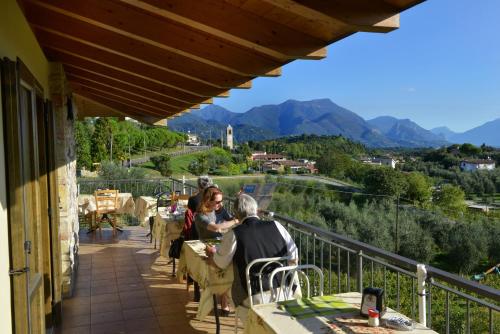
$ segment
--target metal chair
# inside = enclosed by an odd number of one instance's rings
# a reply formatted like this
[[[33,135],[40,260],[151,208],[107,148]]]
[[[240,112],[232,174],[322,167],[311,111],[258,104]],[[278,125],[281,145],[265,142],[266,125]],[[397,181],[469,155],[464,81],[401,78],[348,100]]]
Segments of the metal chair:
[[[250,309],[254,304],[254,294],[252,290],[252,276],[258,280],[260,295],[260,299],[257,303],[270,302],[269,300],[266,300],[266,296],[270,296],[269,294],[265,295],[264,291],[263,280],[262,280],[264,276],[269,276],[270,273],[272,273],[274,268],[279,267],[284,267],[285,261],[289,261],[291,257],[275,257],[271,258],[260,258],[254,260],[248,264],[245,271],[248,295],[249,305]],[[239,318],[246,318],[246,315],[248,307],[244,306],[240,306],[235,309],[235,334],[237,334],[238,328],[238,324]],[[256,272],[252,272],[253,268],[259,265],[261,265],[260,269]],[[272,288],[272,284],[268,286]]]
[[[319,277],[319,287],[316,295],[323,296],[324,277],[323,273],[319,267],[309,264],[301,265],[281,267],[274,269],[269,278],[269,285],[271,285],[276,275],[281,274],[281,279],[279,287],[276,289],[271,289],[271,300],[274,301],[293,299],[293,282],[299,281],[300,287],[306,287],[307,294],[307,298],[311,298],[310,284],[309,275],[303,271],[313,269]]]

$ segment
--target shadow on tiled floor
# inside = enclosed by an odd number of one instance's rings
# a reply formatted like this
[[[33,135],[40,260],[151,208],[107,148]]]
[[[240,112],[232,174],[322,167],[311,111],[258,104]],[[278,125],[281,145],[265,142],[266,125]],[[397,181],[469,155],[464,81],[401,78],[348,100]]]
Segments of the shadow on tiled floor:
[[[193,333],[215,333],[215,321],[213,317],[209,317],[202,322],[195,319],[198,304],[192,301],[193,294],[192,289],[188,292],[185,284],[179,284],[176,278],[172,278],[172,266],[155,250],[146,237],[147,230],[140,227],[129,227],[113,236],[111,229],[104,229],[90,234],[80,233],[79,267],[74,296],[63,301],[63,324],[57,332],[63,334],[128,333],[172,333],[176,334]],[[221,318],[221,333],[233,333],[234,318]]]

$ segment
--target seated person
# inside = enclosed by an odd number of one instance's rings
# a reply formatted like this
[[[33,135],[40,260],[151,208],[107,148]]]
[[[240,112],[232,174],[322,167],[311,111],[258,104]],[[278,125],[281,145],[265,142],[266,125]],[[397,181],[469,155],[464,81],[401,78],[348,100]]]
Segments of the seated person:
[[[216,211],[220,211],[222,208],[222,202],[223,194],[219,188],[212,186],[204,190],[201,202],[195,218],[195,225],[200,240],[203,240],[220,238],[221,232],[230,228],[239,222],[235,219],[233,219],[226,221],[218,221],[217,218]],[[223,218],[223,211],[221,214],[221,218]]]
[[[207,253],[209,257],[209,263],[213,263],[220,268],[226,268],[232,261],[234,266],[235,275],[232,288],[232,297],[236,307],[243,306],[248,308],[249,304],[245,273],[247,265],[254,260],[259,258],[282,257],[289,256],[289,265],[294,265],[298,263],[298,253],[297,248],[292,238],[286,229],[279,223],[275,221],[265,221],[260,219],[257,215],[257,202],[250,196],[242,193],[236,200],[234,204],[234,212],[237,219],[240,220],[240,224],[233,229],[224,234],[221,245],[217,250],[215,247],[207,247]],[[252,291],[257,295],[259,291],[257,277],[251,279]]]
[[[212,186],[213,182],[209,176],[204,175],[198,177],[197,182],[198,187],[198,191],[195,195],[191,196],[188,200],[188,210],[186,210],[185,218],[185,222],[183,230],[183,234],[186,240],[197,240],[198,238],[197,232],[194,226],[194,218],[196,214],[197,210],[200,205],[202,198],[204,190],[209,187]]]

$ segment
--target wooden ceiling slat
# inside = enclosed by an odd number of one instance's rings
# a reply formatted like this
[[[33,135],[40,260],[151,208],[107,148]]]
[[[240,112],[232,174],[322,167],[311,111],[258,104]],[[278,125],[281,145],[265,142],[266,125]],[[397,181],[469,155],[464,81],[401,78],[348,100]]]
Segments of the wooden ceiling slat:
[[[223,89],[207,85],[203,83],[183,77],[165,70],[160,67],[153,66],[146,62],[129,58],[119,54],[97,48],[90,45],[61,36],[35,27],[35,33],[40,43],[44,47],[54,48],[75,54],[100,63],[107,66],[124,69],[130,72],[139,73],[144,76],[155,79],[179,90],[201,97],[211,97],[218,94]]]
[[[201,103],[212,103],[212,97],[228,97],[231,88],[247,89],[251,87],[251,79],[257,76],[277,76],[281,74],[281,66],[295,59],[321,59],[325,57],[327,45],[359,31],[387,32],[399,27],[399,12],[425,0],[178,0],[18,0],[35,34],[47,57],[64,65],[71,85],[76,93],[99,104],[104,113],[106,106],[112,109],[149,122],[153,122],[183,112],[188,108],[198,108]]]
[[[233,44],[202,31],[186,29],[175,22],[156,15],[151,15],[128,5],[106,0],[67,1],[63,0],[47,0],[43,1],[31,0],[24,0],[34,6],[35,4],[88,23],[137,40],[185,57],[244,76],[255,76],[260,75],[281,64],[279,60],[271,58],[254,51]]]
[[[165,55],[162,51],[156,52],[143,44],[128,40],[119,36],[114,37],[112,33],[93,31],[91,27],[81,30],[82,34],[88,36],[85,38],[80,38],[73,30],[72,34],[68,34],[42,26],[32,24],[37,34],[46,37],[42,39],[42,45],[48,42],[50,45],[78,53],[83,48],[91,50],[96,54],[107,54],[117,58],[125,59],[162,71],[191,85],[195,84],[199,87],[230,88],[243,82],[248,81],[252,77],[243,77],[235,75],[227,76],[228,73],[214,68],[210,68],[200,63],[195,63],[189,60],[185,61],[174,55]],[[95,43],[100,41],[103,45]]]
[[[151,117],[150,115],[141,110],[136,109],[130,106],[126,105],[122,103],[107,99],[97,95],[90,93],[86,91],[81,91],[74,94],[80,96],[110,108],[123,115],[131,117],[135,119],[143,119],[147,117]]]
[[[178,112],[183,109],[165,108],[157,107],[153,105],[141,101],[134,96],[128,96],[122,92],[109,90],[104,91],[94,86],[87,86],[78,82],[74,81],[70,81],[70,86],[76,91],[87,91],[94,94],[109,98],[110,99],[123,102],[123,103],[144,111],[152,115],[157,116],[163,116],[168,113]]]
[[[124,112],[120,112],[110,107],[97,102],[86,97],[84,97],[78,94],[73,94],[73,101],[78,109],[77,116],[80,121],[86,117],[123,117],[128,115]]]
[[[98,27],[45,9],[44,7],[30,7],[26,12],[28,18],[33,25],[54,31],[64,36],[70,35],[72,38],[76,38],[101,46],[105,45],[106,49],[110,49],[135,58],[140,58],[151,63],[168,69],[177,73],[181,73],[186,77],[220,87],[231,87],[242,83],[250,79],[252,76],[243,76],[193,60],[151,45]]]
[[[99,63],[92,59],[87,58],[61,50],[55,48],[45,47],[44,50],[49,59],[62,62],[63,64],[86,69],[90,71],[104,75],[112,78],[132,84],[136,84],[146,88],[157,92],[176,100],[190,104],[193,103],[199,103],[204,100],[206,100],[206,97],[202,97],[186,92],[180,90],[166,83],[142,75],[136,72],[133,72],[106,64]]]
[[[121,95],[125,97],[160,109],[160,110],[171,109],[175,110],[184,109],[183,107],[167,104],[160,101],[156,99],[147,97],[147,96],[133,92],[125,90],[93,80],[70,73],[66,73],[67,78],[70,82],[74,82],[79,84],[83,86],[90,87],[102,91],[106,91],[117,95]]]
[[[354,33],[354,29],[342,22],[327,15],[318,12],[312,19],[307,17],[301,16],[294,12],[296,6],[301,5],[294,1],[287,1],[286,6],[276,6],[273,0],[223,0],[243,10],[250,12],[259,17],[272,21],[279,22],[283,25],[292,29],[302,31],[307,34],[324,41],[325,45],[342,38],[347,35]]]
[[[373,32],[389,32],[399,27],[399,15],[400,9],[383,0],[360,0],[356,1],[348,0],[331,0],[327,1],[321,0],[265,0],[275,6],[312,20],[320,15],[326,16],[343,23],[358,31]]]
[[[116,107],[116,105],[120,105],[124,107],[128,107],[135,110],[135,115],[140,116],[165,117],[174,112],[171,111],[165,111],[163,114],[156,110],[154,110],[150,107],[146,107],[132,101],[104,92],[90,88],[82,86],[71,81],[70,85],[72,89],[75,93],[89,97],[90,96],[100,97],[100,102],[118,110],[122,110]]]
[[[295,30],[283,25],[279,22],[270,21],[239,8],[221,0],[198,0],[194,3],[186,0],[119,0],[122,2],[143,10],[201,31],[283,61],[298,59],[318,59],[310,56],[311,52],[324,48],[324,40],[312,37],[299,30]],[[212,18],[222,18],[215,20]]]
[[[135,92],[145,97],[162,102],[175,107],[184,108],[189,108],[191,104],[173,99],[154,90],[147,89],[143,86],[137,85],[132,83],[119,80],[118,79],[106,76],[101,73],[94,72],[87,69],[77,67],[70,65],[65,65],[64,68],[67,75],[74,75],[85,79],[90,80],[131,92]]]

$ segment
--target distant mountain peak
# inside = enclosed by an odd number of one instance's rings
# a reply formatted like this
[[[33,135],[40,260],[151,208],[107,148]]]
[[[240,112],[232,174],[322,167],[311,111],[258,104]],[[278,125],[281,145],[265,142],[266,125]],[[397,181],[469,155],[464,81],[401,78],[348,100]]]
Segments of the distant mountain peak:
[[[235,113],[217,105],[210,105],[201,110],[184,115],[169,122],[169,126],[174,130],[181,130],[190,128],[207,137],[219,132],[229,124],[233,125],[235,138],[239,142],[250,140],[260,140],[286,136],[307,134],[324,135],[340,135],[373,147],[387,147],[406,146],[410,147],[427,146],[439,146],[445,143],[443,139],[422,128],[409,119],[400,119],[390,116],[383,116],[367,121],[355,113],[336,104],[330,98],[320,98],[307,101],[289,99],[277,105],[269,104],[254,107],[243,113]]]

